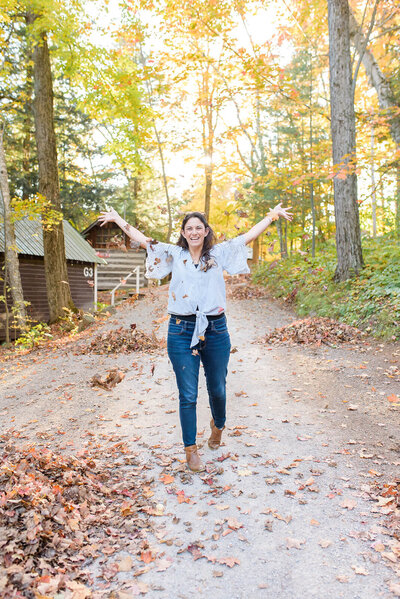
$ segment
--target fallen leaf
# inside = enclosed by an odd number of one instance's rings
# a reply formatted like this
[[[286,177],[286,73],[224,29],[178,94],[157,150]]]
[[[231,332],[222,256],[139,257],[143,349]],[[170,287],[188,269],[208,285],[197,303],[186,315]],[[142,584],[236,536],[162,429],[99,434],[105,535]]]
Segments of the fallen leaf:
[[[306,541],[303,539],[299,539],[287,537],[286,540],[287,549],[289,549],[294,548],[299,549],[303,548],[301,546],[305,544]]]
[[[231,568],[235,565],[240,565],[240,560],[236,558],[232,557],[227,557],[225,558],[221,558],[216,561],[221,564],[226,565]]]
[[[310,522],[311,525],[314,526],[320,526],[320,522],[312,518]]]
[[[363,576],[369,575],[369,572],[364,568],[360,566],[353,565],[351,566],[355,573],[359,575],[365,575]]]
[[[244,525],[234,518],[228,518],[227,523],[229,528],[234,529],[232,530],[237,530],[243,527],[243,526]]]
[[[396,597],[400,597],[400,582],[392,581],[390,581],[388,587],[389,585],[389,589]]]
[[[393,394],[392,394],[387,397],[387,398],[389,402],[394,403],[400,403],[400,399],[397,395]]]
[[[357,502],[355,500],[351,499],[345,499],[340,505],[340,506],[349,510],[352,510],[357,504]]]
[[[118,562],[117,561],[118,569],[121,572],[127,572],[131,570],[133,566],[133,562],[131,556],[127,556],[123,558]]]
[[[161,475],[159,479],[161,481],[166,485],[173,483],[175,479],[174,476],[165,473]]]

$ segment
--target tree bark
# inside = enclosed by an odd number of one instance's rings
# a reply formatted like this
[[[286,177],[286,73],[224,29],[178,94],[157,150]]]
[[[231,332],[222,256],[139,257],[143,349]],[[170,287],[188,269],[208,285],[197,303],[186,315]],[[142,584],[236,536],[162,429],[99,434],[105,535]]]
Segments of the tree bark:
[[[23,173],[23,178],[22,199],[26,200],[29,197],[32,180],[31,165],[31,140],[33,131],[32,112],[33,79],[32,58],[32,53],[28,49],[26,60],[26,72],[25,97],[23,109],[24,113],[23,122],[23,139],[22,143],[23,155],[22,165]]]
[[[10,196],[6,160],[3,143],[3,133],[1,130],[0,135],[0,186],[4,215],[4,227],[5,257],[7,277],[10,286],[13,303],[15,311],[14,318],[19,329],[22,330],[26,327],[27,318],[20,275],[18,255],[14,227],[12,220],[10,201]]]
[[[259,264],[260,248],[260,236],[253,241],[252,250],[253,248],[253,253],[252,257],[250,261],[253,265],[257,266]]]
[[[348,0],[328,0],[329,52],[331,120],[332,147],[334,171],[334,195],[336,231],[337,265],[334,280],[343,281],[358,273],[363,265],[357,196],[357,178],[355,172],[355,119],[352,92],[349,22],[349,11]]]
[[[372,52],[366,46],[366,39],[358,24],[352,11],[350,9],[349,14],[349,28],[351,40],[360,56],[362,53],[362,62],[364,66],[369,83],[376,90],[380,109],[387,111],[389,120],[391,135],[397,147],[400,148],[400,118],[398,113],[399,103],[395,100],[395,96],[390,82],[380,68]]]
[[[48,201],[48,209],[43,212],[43,234],[44,260],[47,294],[51,323],[65,316],[64,308],[74,309],[68,279],[61,207],[59,191],[58,164],[56,142],[54,129],[53,90],[49,51],[45,32],[43,32],[33,48],[34,76],[34,106],[35,137],[38,155],[39,175],[39,194]],[[49,210],[58,212],[59,218],[49,224],[47,220]],[[36,15],[30,14],[28,18],[28,23],[33,23]]]
[[[400,164],[397,164],[396,169],[396,187],[395,210],[395,231],[396,235],[400,240]]]
[[[202,137],[203,151],[205,162],[204,168],[205,180],[204,211],[206,220],[209,221],[211,204],[211,195],[213,180],[213,155],[214,133],[215,125],[213,121],[214,115],[213,99],[215,86],[210,86],[210,78],[209,67],[207,63],[207,68],[202,74],[202,79],[199,93],[202,124]]]
[[[371,196],[372,224],[372,230],[373,238],[376,238],[377,234],[377,222],[376,199],[376,193],[375,170],[375,146],[374,131],[374,127],[372,124],[371,133],[371,163],[370,167],[371,179],[371,189],[372,187]]]

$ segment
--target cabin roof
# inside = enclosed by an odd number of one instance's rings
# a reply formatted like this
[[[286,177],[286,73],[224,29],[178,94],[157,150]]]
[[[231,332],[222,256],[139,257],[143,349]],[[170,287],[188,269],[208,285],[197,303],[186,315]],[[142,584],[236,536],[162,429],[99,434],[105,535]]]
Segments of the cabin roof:
[[[15,230],[17,250],[19,254],[38,256],[44,256],[42,228],[40,220],[27,218],[15,221],[14,226]],[[93,263],[106,264],[106,261],[98,256],[92,247],[82,236],[68,221],[64,220],[63,224],[65,243],[66,259]],[[0,252],[4,252],[5,248],[4,239],[4,225],[0,221]]]

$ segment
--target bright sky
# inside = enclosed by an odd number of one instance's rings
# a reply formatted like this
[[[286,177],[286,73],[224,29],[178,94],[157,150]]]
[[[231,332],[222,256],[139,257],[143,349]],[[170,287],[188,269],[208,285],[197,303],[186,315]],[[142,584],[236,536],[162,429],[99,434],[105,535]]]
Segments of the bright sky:
[[[276,35],[279,25],[291,18],[290,14],[282,0],[278,0],[278,3],[266,4],[265,8],[258,10],[256,14],[249,14],[246,18],[246,24],[255,44],[262,45]],[[87,3],[87,12],[94,25],[92,36],[94,44],[110,48],[115,42],[110,35],[104,35],[104,29],[109,25],[111,32],[118,28],[121,17],[121,12],[119,0],[109,0],[105,10],[99,12],[98,2]],[[167,174],[174,178],[175,193],[180,196],[184,189],[189,189],[195,177],[196,173],[200,173],[202,157],[200,154],[198,160],[187,161],[188,156],[181,152],[166,157],[166,163]],[[238,17],[238,26],[236,32],[239,44],[251,52],[251,44],[245,28]],[[280,47],[280,53],[282,65],[289,60],[291,53],[290,43],[284,42]],[[236,110],[233,105],[229,108],[225,109],[224,116],[225,121],[237,124]],[[156,52],[162,48],[162,36],[151,36],[149,50]],[[151,12],[142,17],[148,19],[151,29],[152,19]],[[99,27],[100,32],[96,32],[96,23]],[[154,19],[154,29],[157,30],[157,25]],[[121,177],[121,184],[125,183]],[[214,159],[218,160],[217,153]]]

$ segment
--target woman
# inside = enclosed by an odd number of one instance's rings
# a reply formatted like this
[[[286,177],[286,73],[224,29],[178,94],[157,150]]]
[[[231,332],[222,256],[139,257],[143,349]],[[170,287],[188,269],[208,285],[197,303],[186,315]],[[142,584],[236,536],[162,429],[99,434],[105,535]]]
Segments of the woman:
[[[281,216],[288,220],[292,220],[291,214],[279,204],[262,220],[245,233],[231,240],[216,244],[213,232],[202,213],[193,212],[186,215],[182,223],[179,240],[176,245],[152,240],[123,220],[115,210],[101,213],[99,219],[103,225],[107,222],[115,222],[130,237],[133,246],[141,246],[147,250],[146,277],[160,279],[172,272],[169,288],[168,311],[170,315],[167,346],[168,354],[173,366],[179,392],[179,409],[183,440],[188,467],[194,472],[203,471],[204,467],[198,454],[196,442],[197,421],[196,412],[200,360],[204,368],[212,417],[210,425],[211,433],[208,444],[211,449],[219,449],[226,418],[226,379],[230,350],[230,341],[225,314],[225,284],[223,276],[224,269],[230,274],[249,273],[246,245],[256,239],[275,220]]]

